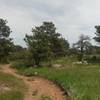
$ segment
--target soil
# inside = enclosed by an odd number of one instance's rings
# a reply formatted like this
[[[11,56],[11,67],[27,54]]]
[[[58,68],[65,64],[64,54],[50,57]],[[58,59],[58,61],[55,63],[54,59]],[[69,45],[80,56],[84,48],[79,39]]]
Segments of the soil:
[[[64,95],[62,94],[64,94],[62,90],[61,92],[61,89],[52,82],[43,78],[35,76],[31,77],[23,76],[16,73],[16,70],[11,68],[10,65],[2,65],[2,71],[6,73],[10,74],[20,79],[22,79],[28,88],[28,90],[25,94],[25,96],[24,100],[66,100],[66,96]]]

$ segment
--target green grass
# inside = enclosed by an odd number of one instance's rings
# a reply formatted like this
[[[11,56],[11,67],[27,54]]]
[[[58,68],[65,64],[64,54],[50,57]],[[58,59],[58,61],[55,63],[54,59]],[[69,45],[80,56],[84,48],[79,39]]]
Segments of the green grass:
[[[38,75],[44,76],[42,77],[48,78],[48,79],[58,83],[59,84],[68,92],[69,96],[69,100],[100,100],[100,66],[98,65],[76,65],[78,66],[74,66],[70,67],[70,66],[64,69],[59,69],[49,68],[43,67],[45,68],[26,68],[28,69],[23,68],[19,69],[19,73],[30,76],[33,75],[34,75],[35,71],[36,73],[37,71]]]
[[[23,82],[21,81],[23,80],[18,79],[15,77],[11,75],[0,72],[0,84],[4,84],[7,85],[8,89],[9,88],[11,89],[9,91],[1,92],[0,93],[0,100],[24,100],[24,90],[25,92],[27,88],[25,88],[25,86]]]
[[[40,100],[52,100],[49,96],[41,95],[41,96]]]
[[[61,64],[62,66],[62,68],[56,69],[58,68],[47,67],[43,66],[45,67],[34,68],[30,67],[31,68],[26,68],[22,66],[18,67],[17,65],[17,68],[19,73],[24,75],[31,76],[35,74],[36,73],[38,74],[36,75],[42,76],[59,84],[64,88],[67,92],[69,96],[68,95],[68,100],[100,100],[100,64],[96,64],[80,65],[74,65],[73,66],[72,61],[75,61],[75,59],[71,58],[72,59],[65,58],[61,58],[63,59],[60,59],[52,62],[55,64]]]

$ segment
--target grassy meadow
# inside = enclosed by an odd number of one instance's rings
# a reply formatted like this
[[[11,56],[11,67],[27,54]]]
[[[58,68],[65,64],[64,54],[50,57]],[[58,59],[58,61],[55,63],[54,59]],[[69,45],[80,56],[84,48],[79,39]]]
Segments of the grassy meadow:
[[[53,62],[55,64],[59,64],[63,65],[59,68],[45,67],[47,66],[43,67],[35,68],[31,67],[27,68],[22,66],[18,67],[15,65],[17,68],[19,73],[24,75],[31,76],[35,74],[39,75],[40,76],[44,77],[57,83],[58,84],[60,84],[68,94],[68,100],[100,100],[100,64],[82,64],[78,65],[72,64],[73,59],[69,60],[68,58],[65,58],[61,59],[60,61],[60,59]]]

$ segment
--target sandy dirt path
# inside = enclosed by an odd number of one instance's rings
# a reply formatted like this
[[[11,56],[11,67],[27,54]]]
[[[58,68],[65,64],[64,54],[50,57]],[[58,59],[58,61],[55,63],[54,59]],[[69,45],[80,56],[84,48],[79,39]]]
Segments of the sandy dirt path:
[[[37,77],[33,76],[35,77],[28,77],[20,75],[15,72],[17,71],[9,67],[11,66],[8,65],[2,65],[2,71],[9,74],[16,76],[18,78],[22,79],[25,83],[28,88],[28,90],[26,94],[25,95],[25,99],[23,100],[66,100],[66,96],[64,96],[62,91],[61,91],[59,87],[56,86],[56,85],[49,81],[43,78]]]

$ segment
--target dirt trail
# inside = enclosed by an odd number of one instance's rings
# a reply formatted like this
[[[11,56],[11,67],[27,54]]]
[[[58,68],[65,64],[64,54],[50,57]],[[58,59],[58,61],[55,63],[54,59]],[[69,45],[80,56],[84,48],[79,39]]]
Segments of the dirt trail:
[[[45,79],[38,77],[28,77],[17,74],[15,70],[9,67],[11,66],[7,65],[2,65],[3,72],[8,73],[17,77],[18,78],[22,79],[24,81],[28,88],[28,90],[25,96],[25,99],[23,100],[66,100],[66,96],[63,95],[63,93],[56,85],[49,81]]]

